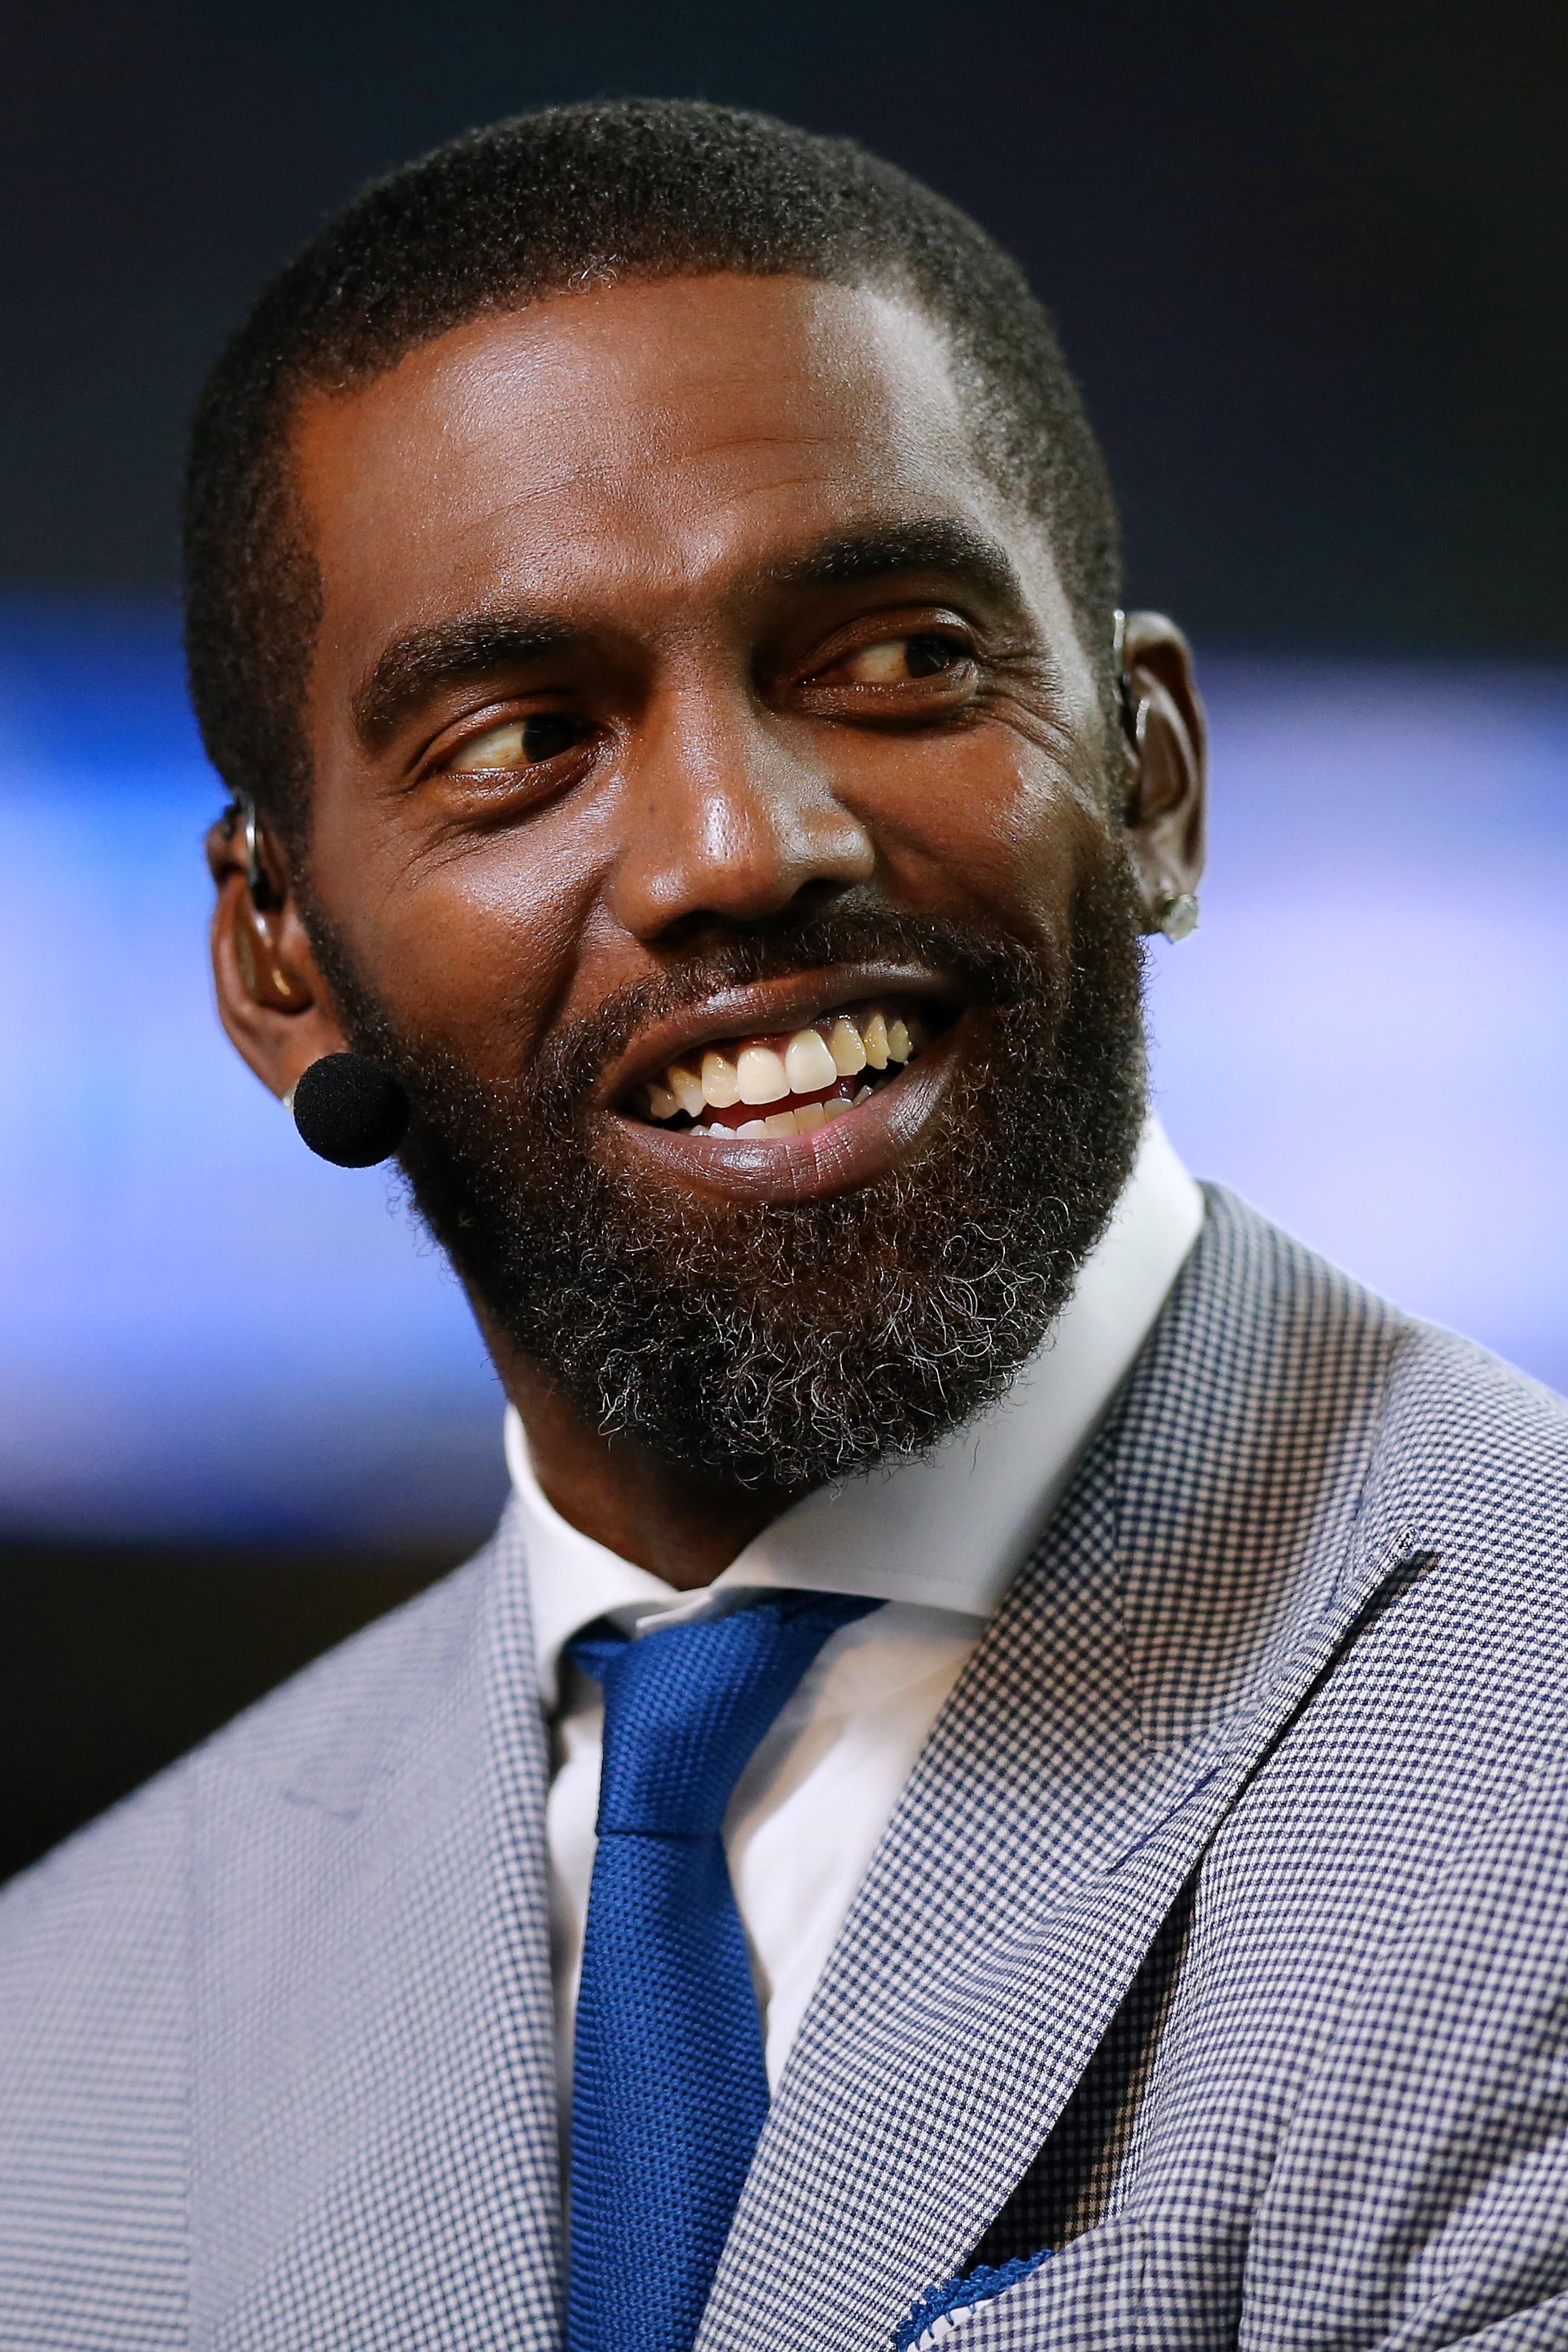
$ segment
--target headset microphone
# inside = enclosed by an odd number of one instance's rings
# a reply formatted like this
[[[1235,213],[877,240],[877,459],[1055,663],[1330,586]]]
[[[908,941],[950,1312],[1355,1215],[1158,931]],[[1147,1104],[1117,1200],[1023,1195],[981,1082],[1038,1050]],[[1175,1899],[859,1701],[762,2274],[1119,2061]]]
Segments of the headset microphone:
[[[383,1160],[396,1151],[409,1126],[409,1103],[402,1087],[392,1073],[372,1056],[340,1051],[323,1056],[308,1066],[294,1087],[291,1105],[296,1125],[303,1140],[315,1154],[340,1167],[363,1168]]]

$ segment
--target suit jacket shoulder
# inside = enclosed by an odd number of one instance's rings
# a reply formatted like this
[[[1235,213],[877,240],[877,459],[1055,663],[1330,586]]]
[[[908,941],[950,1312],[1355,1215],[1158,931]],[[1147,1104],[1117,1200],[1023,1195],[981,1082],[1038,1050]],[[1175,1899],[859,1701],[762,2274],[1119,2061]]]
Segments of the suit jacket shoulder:
[[[202,2342],[201,2300],[223,2306],[226,2275],[244,2266],[247,2225],[229,2214],[225,2252],[192,2264],[194,2244],[231,2194],[242,2210],[273,2165],[293,2173],[303,2212],[338,2144],[329,2109],[364,2093],[352,2057],[388,2005],[408,2031],[412,1988],[380,1982],[364,1941],[384,1939],[392,1974],[431,1967],[432,1942],[460,1950],[464,1937],[434,1918],[423,1937],[409,1933],[408,1912],[430,1902],[433,1846],[473,1899],[482,1900],[491,1818],[498,1800],[488,1697],[499,1659],[517,1746],[527,1759],[535,1721],[526,1628],[507,1630],[508,1533],[507,1523],[477,1559],[308,1667],[174,1766],[12,1882],[0,1897],[0,2347],[35,2351]]]

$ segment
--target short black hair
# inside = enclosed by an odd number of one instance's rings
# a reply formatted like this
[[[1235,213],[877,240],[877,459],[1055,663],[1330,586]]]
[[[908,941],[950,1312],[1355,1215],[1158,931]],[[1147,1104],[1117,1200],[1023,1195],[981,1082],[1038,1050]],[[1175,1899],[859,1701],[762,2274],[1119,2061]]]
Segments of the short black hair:
[[[196,406],[184,507],[186,646],[193,706],[211,760],[232,790],[247,794],[298,850],[308,842],[311,774],[302,712],[319,612],[319,579],[293,487],[289,438],[300,399],[312,388],[363,385],[420,345],[478,317],[593,283],[733,271],[873,287],[908,297],[946,334],[977,451],[990,475],[1045,525],[1082,635],[1106,684],[1120,570],[1115,509],[1103,459],[1049,317],[1016,264],[965,213],[852,141],[820,137],[766,117],[696,101],[603,100],[538,110],[463,136],[362,190],[269,284],[214,367]]]

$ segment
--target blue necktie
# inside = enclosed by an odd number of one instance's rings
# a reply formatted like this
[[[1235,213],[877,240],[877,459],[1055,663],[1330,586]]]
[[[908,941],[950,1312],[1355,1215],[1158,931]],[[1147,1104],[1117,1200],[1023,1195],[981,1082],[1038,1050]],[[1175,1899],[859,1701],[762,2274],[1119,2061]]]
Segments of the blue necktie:
[[[571,2240],[567,2352],[689,2352],[769,2104],[760,2020],[720,1832],[731,1794],[750,1756],[829,1635],[878,1604],[868,1601],[789,1593],[719,1617],[653,1632],[636,1641],[580,1636],[568,1654],[604,1687],[605,1720],[596,1857],[591,1879],[576,2021],[570,2177]]]

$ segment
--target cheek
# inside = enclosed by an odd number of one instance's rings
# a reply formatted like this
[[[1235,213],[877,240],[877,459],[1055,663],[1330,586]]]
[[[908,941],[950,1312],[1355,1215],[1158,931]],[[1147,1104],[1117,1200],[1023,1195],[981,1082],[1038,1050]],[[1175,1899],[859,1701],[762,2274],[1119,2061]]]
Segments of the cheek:
[[[401,1032],[413,1041],[451,1048],[477,1076],[504,1079],[531,1056],[539,1037],[577,993],[594,891],[560,845],[541,831],[448,846],[443,856],[399,859],[392,844],[352,865],[323,856],[319,835],[316,880],[319,901],[364,978]]]
[[[455,1045],[470,1066],[484,1075],[503,1076],[527,1057],[572,982],[577,927],[569,898],[538,876],[518,874],[515,861],[460,860],[413,893],[407,961],[409,975],[419,974],[424,1002],[412,1012],[427,1032]]]
[[[894,891],[952,917],[998,923],[1027,936],[1057,936],[1083,862],[1104,840],[1076,782],[1039,748],[1003,730],[987,733],[914,747],[875,779],[862,779],[857,798],[878,842]]]

